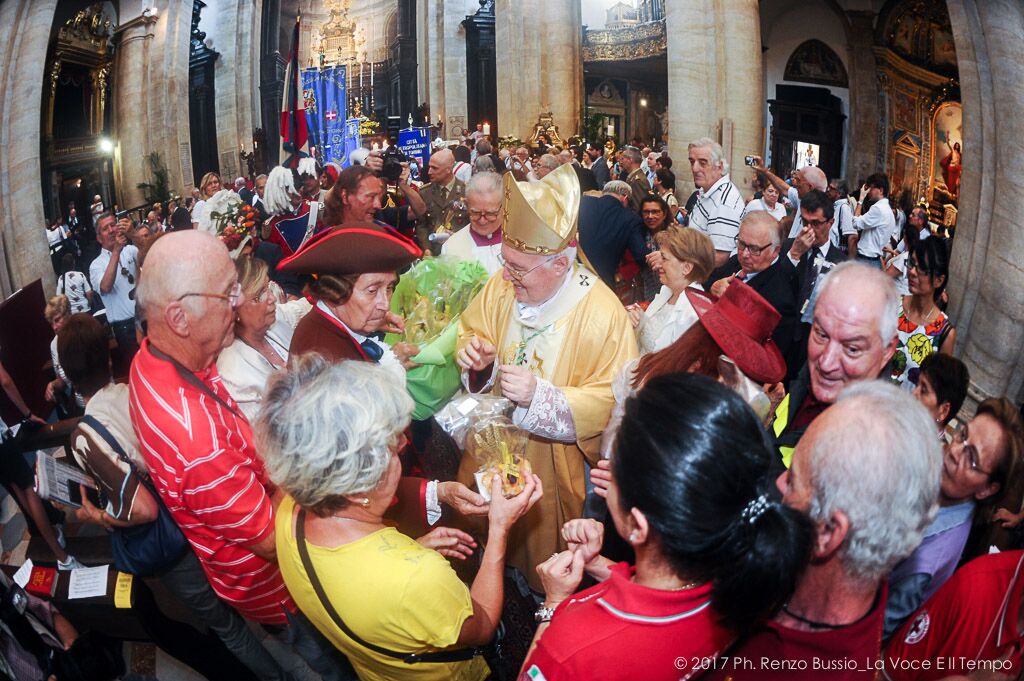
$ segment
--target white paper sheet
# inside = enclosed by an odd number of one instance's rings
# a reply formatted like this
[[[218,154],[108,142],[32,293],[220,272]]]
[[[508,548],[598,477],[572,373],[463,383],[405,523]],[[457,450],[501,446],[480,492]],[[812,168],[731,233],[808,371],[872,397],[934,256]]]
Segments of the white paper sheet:
[[[27,558],[22,565],[13,576],[13,581],[22,588],[24,588],[30,579],[31,573],[34,566],[32,560]]]
[[[68,599],[75,599],[102,596],[106,596],[109,564],[97,567],[79,568],[71,571],[68,593]]]

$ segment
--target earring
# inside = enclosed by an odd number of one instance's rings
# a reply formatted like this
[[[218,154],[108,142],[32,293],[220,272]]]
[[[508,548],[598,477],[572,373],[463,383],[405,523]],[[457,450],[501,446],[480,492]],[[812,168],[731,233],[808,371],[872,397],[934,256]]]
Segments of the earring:
[[[637,541],[638,537],[638,531],[636,530],[632,530],[634,531],[631,531],[628,538],[630,542],[634,542]]]
[[[370,502],[369,498],[363,498],[360,502],[361,505],[365,507],[369,505]]]

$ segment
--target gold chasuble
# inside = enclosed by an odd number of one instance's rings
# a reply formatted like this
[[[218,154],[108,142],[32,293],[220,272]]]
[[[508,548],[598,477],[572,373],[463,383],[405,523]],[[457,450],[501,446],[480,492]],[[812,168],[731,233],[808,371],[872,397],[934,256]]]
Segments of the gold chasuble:
[[[576,262],[556,294],[523,319],[512,284],[504,280],[501,272],[495,274],[461,316],[459,327],[459,350],[474,336],[493,345],[498,353],[495,362],[528,367],[538,379],[544,379],[565,396],[572,417],[575,442],[556,441],[530,432],[526,456],[543,483],[544,495],[528,513],[513,526],[508,542],[507,562],[521,571],[535,590],[544,591],[534,567],[567,546],[559,534],[563,523],[582,515],[586,479],[584,457],[594,466],[600,457],[600,440],[613,408],[612,380],[624,364],[639,355],[635,333],[621,302],[593,271]],[[505,218],[503,242],[525,252],[537,252],[528,245],[542,240],[524,233],[523,221],[514,221],[523,212],[513,207],[513,214]],[[568,200],[578,206],[579,194],[578,181],[572,168],[564,165],[537,184],[574,183],[576,195],[568,192]],[[575,236],[575,211],[571,209],[571,236],[560,234],[549,240],[548,253],[559,253]],[[478,463],[463,458],[458,480],[475,489],[473,474]],[[506,180],[505,204],[524,198],[513,185],[524,185]],[[539,389],[534,398],[533,410],[542,410]],[[546,221],[549,226],[558,221],[548,216]],[[496,379],[494,392],[501,392]]]

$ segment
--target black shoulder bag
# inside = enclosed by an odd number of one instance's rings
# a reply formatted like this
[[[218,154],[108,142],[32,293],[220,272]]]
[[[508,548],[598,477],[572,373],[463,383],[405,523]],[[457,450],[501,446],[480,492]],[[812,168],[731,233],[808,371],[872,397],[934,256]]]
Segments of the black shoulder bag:
[[[167,509],[148,476],[139,471],[112,434],[94,417],[86,414],[81,420],[102,437],[154,498],[157,505],[158,515],[155,520],[144,524],[114,529],[110,536],[114,562],[117,570],[142,577],[152,575],[171,565],[180,558],[188,547],[187,540]]]
[[[402,661],[407,664],[428,663],[447,663],[465,661],[484,654],[484,648],[464,648],[455,650],[430,652],[420,654],[414,653],[403,653],[387,649],[365,641],[351,630],[341,618],[327,597],[317,576],[310,558],[305,538],[305,510],[300,507],[297,518],[296,535],[298,551],[307,576],[322,605],[333,621],[343,633],[358,644],[381,655]]]

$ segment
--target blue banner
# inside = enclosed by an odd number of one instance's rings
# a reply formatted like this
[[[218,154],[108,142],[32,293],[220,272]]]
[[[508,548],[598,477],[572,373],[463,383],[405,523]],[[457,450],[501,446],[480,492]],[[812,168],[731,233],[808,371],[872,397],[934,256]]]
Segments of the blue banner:
[[[342,167],[347,168],[350,164],[349,159],[350,153],[360,146],[360,138],[359,131],[360,123],[359,119],[353,118],[346,121],[344,136],[341,153],[342,157],[339,162]]]
[[[425,170],[429,161],[430,153],[430,140],[428,128],[408,128],[399,131],[397,146],[402,152],[416,161],[421,176],[425,178]]]
[[[347,165],[346,139],[346,66],[332,66],[321,69],[308,69],[301,72],[302,84],[310,146],[315,146],[315,156],[321,163],[336,162],[343,166]]]

